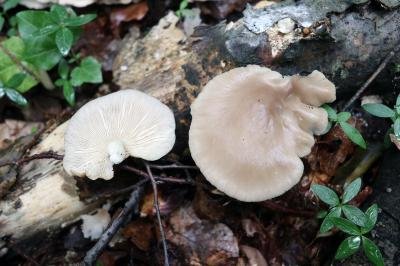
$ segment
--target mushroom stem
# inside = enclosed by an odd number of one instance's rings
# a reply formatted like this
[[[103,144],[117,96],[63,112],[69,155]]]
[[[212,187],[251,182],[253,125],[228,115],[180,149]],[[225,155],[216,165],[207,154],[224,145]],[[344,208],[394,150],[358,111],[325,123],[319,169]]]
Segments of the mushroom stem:
[[[128,156],[126,151],[122,142],[118,140],[113,140],[115,141],[110,142],[107,148],[110,160],[113,164],[118,164],[122,162]]]

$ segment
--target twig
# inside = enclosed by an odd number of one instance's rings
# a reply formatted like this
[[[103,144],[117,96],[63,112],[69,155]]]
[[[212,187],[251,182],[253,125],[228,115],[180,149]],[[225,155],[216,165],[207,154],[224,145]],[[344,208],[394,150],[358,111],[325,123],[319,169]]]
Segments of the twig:
[[[161,170],[166,169],[191,169],[196,170],[200,169],[196,166],[180,165],[173,163],[175,164],[167,165],[161,165],[149,164],[149,167],[152,168]]]
[[[115,219],[112,223],[102,235],[98,241],[86,254],[84,260],[84,264],[90,266],[94,265],[100,255],[112,238],[117,232],[120,227],[124,224],[134,210],[138,211],[139,202],[144,188],[144,184],[148,182],[148,179],[144,179],[135,184],[136,188],[132,191],[129,200],[125,204],[123,209]]]
[[[153,175],[155,181],[160,182],[174,183],[178,184],[182,184],[195,185],[191,180],[186,180],[177,178],[169,177],[155,176]],[[145,172],[134,167],[126,165],[121,165],[120,168],[134,173],[140,176],[145,178],[150,179],[150,175]]]
[[[165,266],[169,266],[168,252],[165,234],[161,219],[160,208],[159,210],[158,194],[157,185],[149,165],[145,162],[144,162],[146,169],[151,181],[153,189],[154,199],[154,206],[156,210],[157,218],[161,237],[163,246],[164,254],[164,264]]]
[[[44,75],[48,76],[45,78],[41,75],[39,75],[32,70],[21,62],[19,59],[2,44],[0,44],[0,50],[2,50],[13,62],[15,64],[23,71],[27,73],[32,77],[42,84],[46,89],[52,89],[54,88],[54,84],[52,84],[52,82],[47,73],[43,75]]]
[[[356,93],[346,104],[343,109],[343,110],[347,110],[360,96],[366,89],[375,79],[380,73],[383,69],[384,70],[387,65],[394,56],[400,49],[400,43],[393,48],[393,49],[386,57],[371,76],[370,77],[362,86]]]
[[[292,209],[281,205],[275,202],[271,201],[265,201],[261,203],[261,205],[271,210],[283,213],[297,216],[308,217],[310,218],[315,216],[315,212],[306,210],[302,210]]]
[[[120,165],[120,168],[134,173],[138,175],[147,179],[149,179],[150,178],[148,174],[145,172],[134,167],[126,165]]]
[[[14,165],[19,166],[25,163],[29,162],[33,160],[44,159],[49,159],[62,160],[64,156],[51,152],[45,152],[43,153],[35,154],[31,156],[25,157],[22,158],[17,161],[8,161],[2,162],[0,163],[0,167],[11,165]]]

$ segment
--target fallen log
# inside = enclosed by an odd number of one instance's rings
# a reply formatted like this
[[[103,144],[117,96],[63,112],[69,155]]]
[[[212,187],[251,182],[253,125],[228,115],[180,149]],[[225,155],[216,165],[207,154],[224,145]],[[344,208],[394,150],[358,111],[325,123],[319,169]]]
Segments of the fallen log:
[[[382,60],[400,41],[399,27],[400,13],[399,9],[387,10],[364,1],[352,1],[364,4],[353,4],[348,1],[342,1],[337,5],[330,4],[331,0],[305,1],[290,1],[278,3],[273,6],[260,9],[247,8],[242,19],[231,23],[222,22],[214,26],[201,26],[193,37],[188,39],[177,25],[179,19],[170,13],[142,38],[133,33],[127,36],[122,49],[114,64],[114,73],[115,81],[122,89],[129,88],[139,89],[160,99],[174,110],[177,123],[177,141],[174,152],[180,155],[186,154],[190,104],[206,83],[213,77],[234,67],[250,64],[259,64],[267,66],[284,74],[307,73],[317,68],[337,85],[339,99],[343,99],[344,95],[351,95],[373,72]],[[51,233],[59,231],[60,227],[75,221],[80,214],[90,212],[103,203],[104,199],[94,195],[88,195],[84,201],[80,198],[75,178],[65,175],[60,161],[45,159],[31,162],[23,166],[14,185],[0,202],[0,237],[8,236],[18,242],[28,239],[44,231]],[[48,150],[63,154],[63,131],[66,125],[61,125],[31,150],[30,155]],[[392,72],[387,68],[379,77],[375,86],[391,85]],[[294,22],[283,26],[276,22],[288,17]],[[400,55],[396,55],[394,60],[398,60]]]

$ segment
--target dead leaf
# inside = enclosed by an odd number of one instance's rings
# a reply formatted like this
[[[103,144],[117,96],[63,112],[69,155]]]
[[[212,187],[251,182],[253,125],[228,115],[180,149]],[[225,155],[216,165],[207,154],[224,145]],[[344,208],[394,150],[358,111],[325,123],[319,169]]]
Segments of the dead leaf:
[[[154,238],[154,235],[152,230],[153,226],[152,224],[143,220],[137,220],[135,221],[130,223],[124,228],[122,232],[123,236],[130,239],[133,244],[141,250],[145,251],[149,251],[150,245]]]
[[[213,1],[205,1],[207,2],[197,0],[196,2],[205,2],[203,3],[199,3],[200,8],[202,12],[202,14],[211,16],[212,17],[218,19],[224,19],[230,14],[234,12],[239,12],[243,11],[246,5],[246,3],[250,2],[250,0],[235,0]]]
[[[373,191],[372,187],[368,186],[366,186],[359,192],[357,196],[350,201],[350,204],[357,206],[361,206],[367,199],[372,193]]]
[[[145,17],[149,10],[146,0],[142,2],[136,4],[132,4],[126,7],[115,9],[111,12],[110,18],[111,22],[111,26],[113,29],[117,28],[120,24],[122,22],[137,21],[141,20]]]
[[[347,137],[339,126],[335,126],[325,135],[318,139],[316,143],[313,147],[311,152],[306,158],[307,161],[311,169],[310,173],[319,173],[314,175],[320,176],[325,179],[324,174],[328,176],[329,178],[333,176],[340,164],[342,164],[354,151],[354,145]]]
[[[242,227],[245,232],[247,237],[254,237],[256,233],[262,234],[263,228],[261,228],[260,224],[250,219],[242,219]]]
[[[236,265],[239,254],[238,242],[231,229],[224,224],[220,223],[213,223],[209,221],[198,218],[191,206],[185,206],[172,213],[169,221],[170,227],[167,228],[166,234],[168,240],[176,245],[183,250],[183,254],[186,254],[186,261],[185,265],[193,265],[190,263],[200,263],[202,265]]]
[[[96,264],[96,265],[107,266],[112,266],[119,265],[116,261],[126,256],[126,253],[124,252],[110,251],[103,251]]]
[[[248,263],[245,265],[252,266],[268,266],[268,264],[261,252],[257,249],[249,246],[243,245],[242,246],[241,244],[240,249],[246,256],[248,260]]]
[[[178,190],[170,190],[166,193],[163,192],[162,187],[159,186],[158,197],[159,206],[161,215],[167,215],[169,214],[180,206],[183,196],[184,198],[185,191],[180,189]],[[154,216],[156,213],[154,206],[154,195],[151,189],[144,197],[140,209],[140,213],[141,217]]]
[[[116,56],[120,49],[121,40],[119,37],[119,32],[114,32],[111,26],[110,21],[108,17],[103,15],[104,16],[99,16],[96,20],[83,26],[83,31],[81,36],[77,42],[74,46],[74,51],[81,54],[82,57],[89,56],[93,56],[97,58],[102,64],[103,70],[107,71],[111,71],[115,56]],[[137,27],[132,27],[133,29]],[[112,31],[112,34],[109,33]]]
[[[39,130],[43,127],[43,123],[33,122],[20,121],[16,120],[6,119],[5,122],[0,124],[0,150],[4,149],[17,139],[21,137],[26,136],[38,131]]]
[[[222,219],[225,214],[224,208],[222,202],[220,202],[220,200],[212,198],[212,194],[209,193],[204,189],[200,186],[197,186],[195,196],[193,202],[193,207],[196,213],[201,219],[205,219],[213,221],[217,221],[221,219]]]

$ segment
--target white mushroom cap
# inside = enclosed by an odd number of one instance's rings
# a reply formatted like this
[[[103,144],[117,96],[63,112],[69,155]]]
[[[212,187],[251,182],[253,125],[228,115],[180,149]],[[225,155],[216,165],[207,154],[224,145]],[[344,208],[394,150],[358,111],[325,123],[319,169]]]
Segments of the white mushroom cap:
[[[85,104],[71,119],[65,134],[65,154],[63,164],[66,171],[69,175],[86,176],[93,180],[99,178],[107,180],[113,178],[113,164],[118,164],[129,156],[136,157],[151,161],[159,159],[171,150],[175,141],[175,122],[173,113],[168,107],[156,99],[136,90],[122,90],[96,99]]]
[[[241,201],[261,201],[281,195],[295,185],[302,176],[304,166],[300,158],[308,154],[314,144],[313,134],[322,133],[328,125],[327,114],[323,109],[308,104],[318,105],[335,100],[335,87],[319,72],[315,71],[307,77],[283,77],[278,73],[262,67],[252,65],[246,67],[233,69],[216,77],[207,84],[191,106],[192,122],[189,133],[189,147],[194,160],[208,181],[228,195]]]

